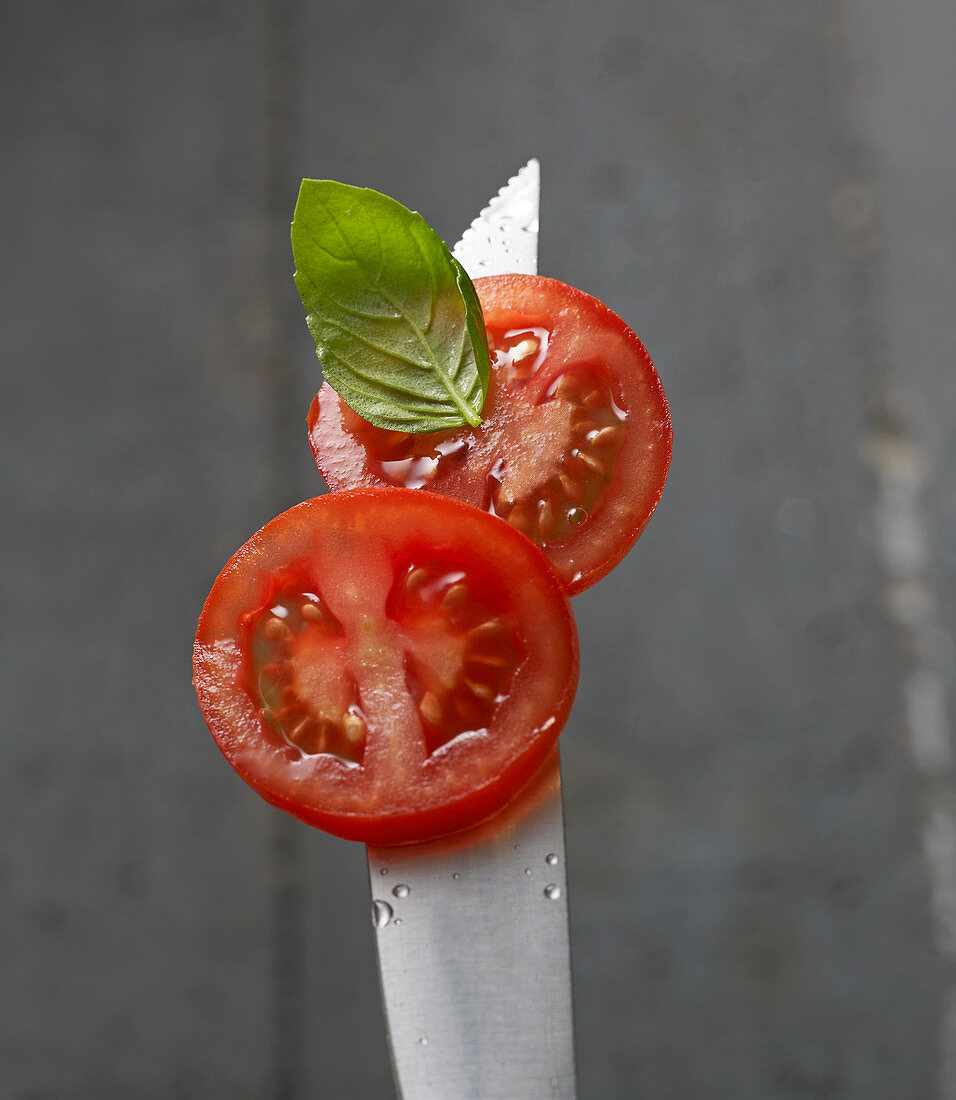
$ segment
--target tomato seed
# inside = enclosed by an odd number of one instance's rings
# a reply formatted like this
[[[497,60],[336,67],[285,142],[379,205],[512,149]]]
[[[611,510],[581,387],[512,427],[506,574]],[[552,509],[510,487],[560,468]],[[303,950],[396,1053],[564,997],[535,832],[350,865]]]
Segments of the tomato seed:
[[[621,429],[612,425],[609,425],[597,431],[590,441],[598,447],[604,447],[616,445],[621,439]]]
[[[270,640],[278,642],[288,642],[292,637],[292,632],[283,620],[274,616],[267,619],[263,629],[264,633]]]
[[[595,473],[599,475],[604,475],[606,471],[603,463],[588,452],[580,450],[576,450],[572,452],[578,460]]]
[[[484,700],[489,701],[494,698],[495,692],[489,685],[473,680],[465,679],[464,683],[472,693],[474,695]]]
[[[422,567],[416,567],[408,575],[405,581],[406,588],[410,591],[414,592],[421,588],[429,576],[427,570]]]
[[[365,738],[366,732],[366,727],[365,723],[361,717],[353,713],[346,713],[342,722],[343,727],[346,738],[353,744],[358,744]]]
[[[315,623],[322,622],[324,618],[322,610],[318,605],[310,601],[306,601],[300,609],[300,613],[303,619]]]
[[[465,659],[466,663],[472,663],[493,668],[504,668],[510,663],[508,659],[498,652],[484,653],[467,652]]]
[[[537,341],[533,339],[525,339],[517,344],[512,350],[512,362],[516,363],[536,353],[539,346]]]
[[[466,585],[459,583],[455,583],[447,590],[442,598],[440,606],[443,612],[450,614],[462,610],[466,604],[470,601],[470,597],[468,589]]]
[[[538,515],[538,528],[542,536],[546,537],[554,530],[556,519],[553,508],[548,500],[542,500],[539,502]]]
[[[499,486],[495,499],[496,508],[499,509],[499,515],[502,509],[506,510],[514,505],[515,501],[514,495],[511,488],[503,484]]]
[[[312,720],[308,717],[305,717],[293,727],[289,734],[289,738],[297,743],[302,740],[304,736],[308,733],[313,724]]]
[[[505,633],[505,626],[501,619],[490,619],[471,629],[468,634],[468,638],[473,642],[494,642],[502,640]]]
[[[424,719],[432,724],[437,725],[441,723],[443,711],[441,704],[432,692],[426,692],[423,696],[419,704],[419,709]]]
[[[527,535],[535,522],[534,517],[531,515],[529,506],[524,501],[519,501],[514,506],[507,514],[507,522],[518,530]]]
[[[564,400],[568,400],[574,396],[577,389],[577,383],[571,375],[565,374],[560,377],[554,391],[554,396]]]

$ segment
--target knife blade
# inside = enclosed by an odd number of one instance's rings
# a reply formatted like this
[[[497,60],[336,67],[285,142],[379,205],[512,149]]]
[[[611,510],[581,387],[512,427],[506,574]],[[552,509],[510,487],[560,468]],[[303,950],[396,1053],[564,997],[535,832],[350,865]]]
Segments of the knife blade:
[[[397,1092],[401,1100],[574,1100],[576,1093],[565,849],[559,763],[557,749],[526,790],[494,820],[458,836],[400,848],[367,848],[369,875],[382,996]],[[504,186],[470,226],[452,252],[472,277],[510,272],[537,273],[539,162],[532,160]]]
[[[533,158],[506,183],[473,221],[453,250],[453,254],[472,278],[513,272],[536,275],[538,247],[540,176],[539,162]]]

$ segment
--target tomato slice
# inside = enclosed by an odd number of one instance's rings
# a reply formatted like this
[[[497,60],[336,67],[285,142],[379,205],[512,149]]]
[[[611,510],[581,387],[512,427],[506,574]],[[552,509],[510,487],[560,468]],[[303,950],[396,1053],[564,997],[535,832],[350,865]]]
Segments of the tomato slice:
[[[572,704],[578,673],[577,638],[563,583],[540,552],[502,521],[451,499],[404,490],[357,490],[308,500],[269,522],[231,558],[212,588],[200,618],[194,652],[194,682],[204,718],[223,753],[242,777],[272,804],[335,835],[377,845],[402,845],[465,829],[495,814],[526,785],[552,749]]]
[[[500,516],[542,548],[575,594],[592,585],[618,563],[643,531],[661,495],[671,457],[672,429],[667,401],[654,365],[638,336],[599,300],[553,279],[527,275],[504,275],[476,279],[492,353],[492,376],[480,426],[418,436],[376,428],[356,415],[326,383],[317,394],[309,413],[310,442],[321,473],[332,490],[362,485],[424,488],[459,499]]]

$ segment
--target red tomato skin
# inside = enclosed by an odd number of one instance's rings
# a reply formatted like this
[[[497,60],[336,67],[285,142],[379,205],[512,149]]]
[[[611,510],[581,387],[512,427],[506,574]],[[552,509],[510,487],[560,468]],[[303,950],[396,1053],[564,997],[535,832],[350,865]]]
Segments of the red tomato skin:
[[[539,375],[527,385],[528,401],[512,401],[494,367],[480,429],[466,427],[414,437],[415,454],[427,455],[436,445],[450,455],[438,458],[436,473],[416,487],[452,496],[481,508],[489,508],[488,477],[500,453],[531,471],[538,465],[542,482],[553,472],[548,465],[556,457],[535,452],[536,442],[533,407],[540,406],[555,378],[563,371],[583,371],[605,385],[613,404],[626,411],[624,440],[613,461],[613,471],[594,508],[581,528],[545,544],[543,549],[575,595],[594,584],[620,562],[644,530],[660,498],[672,456],[673,430],[668,402],[654,364],[640,339],[612,310],[588,294],[548,277],[512,274],[475,279],[491,341],[510,327],[523,329],[538,325],[549,331],[558,350],[554,363],[546,357]],[[382,431],[358,417],[326,383],[312,402],[308,418],[310,443],[321,474],[331,489],[395,484],[382,471],[403,464],[383,460],[394,455],[396,433]],[[455,446],[470,448],[464,460],[454,458]],[[570,467],[574,477],[582,467]]]
[[[399,489],[381,490],[358,489],[306,501],[266,524],[231,558],[214,584],[200,617],[194,649],[194,684],[202,713],[219,748],[242,778],[268,802],[298,819],[343,838],[384,847],[418,842],[465,830],[494,816],[527,785],[551,751],[570,711],[576,689],[579,663],[576,631],[563,583],[541,553],[504,522],[454,500]],[[469,545],[504,562],[501,590],[488,605],[500,609],[513,599],[526,619],[538,615],[549,640],[544,646],[534,637],[536,621],[519,622],[531,655],[518,671],[487,742],[499,757],[488,767],[473,749],[475,738],[460,738],[404,772],[391,790],[366,768],[354,768],[325,753],[305,755],[267,728],[249,688],[249,654],[243,651],[244,625],[251,611],[271,602],[275,572],[311,553],[332,563],[341,560],[340,577],[355,577],[357,606],[362,604],[364,588],[381,586],[386,563],[395,560],[402,523],[467,556]],[[447,792],[446,783],[469,768],[478,776]],[[361,558],[361,545],[384,538],[387,547]],[[398,720],[394,728],[376,733],[382,740],[410,730]],[[420,534],[408,543],[423,546]],[[536,677],[542,694],[535,699]],[[316,548],[326,539],[328,551]]]

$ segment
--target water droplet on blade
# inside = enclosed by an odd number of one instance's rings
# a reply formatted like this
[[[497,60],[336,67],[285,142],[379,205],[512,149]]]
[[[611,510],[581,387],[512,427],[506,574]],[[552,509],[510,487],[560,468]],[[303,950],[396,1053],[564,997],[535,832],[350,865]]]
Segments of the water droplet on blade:
[[[385,900],[375,899],[372,905],[372,915],[373,925],[377,928],[383,928],[388,925],[392,918],[393,914],[393,909]]]
[[[397,884],[392,891],[393,895],[397,898],[404,898],[408,897],[411,891],[408,885],[404,884]]]
[[[558,858],[556,854],[552,853],[546,856],[546,863],[552,866],[558,865]]]
[[[561,888],[555,884],[550,884],[545,887],[543,892],[545,897],[550,900],[558,900],[561,896]]]

